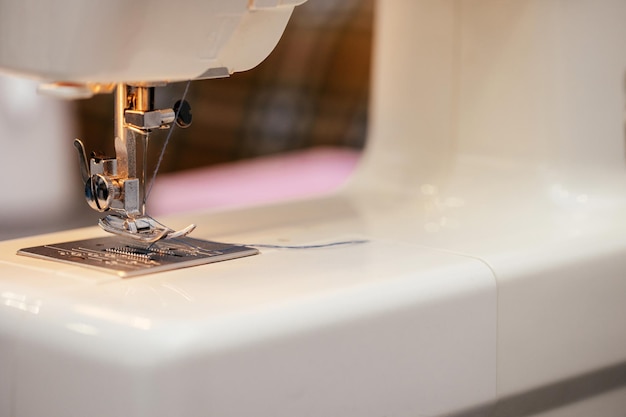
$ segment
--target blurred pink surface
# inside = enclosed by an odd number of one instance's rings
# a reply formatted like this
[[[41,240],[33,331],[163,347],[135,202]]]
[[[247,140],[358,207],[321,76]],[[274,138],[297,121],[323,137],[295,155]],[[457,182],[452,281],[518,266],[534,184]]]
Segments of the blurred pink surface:
[[[313,196],[328,193],[340,187],[353,172],[361,152],[348,149],[316,148],[313,149],[242,161],[206,168],[158,176],[148,200],[148,214],[159,215],[213,208],[238,207]]]

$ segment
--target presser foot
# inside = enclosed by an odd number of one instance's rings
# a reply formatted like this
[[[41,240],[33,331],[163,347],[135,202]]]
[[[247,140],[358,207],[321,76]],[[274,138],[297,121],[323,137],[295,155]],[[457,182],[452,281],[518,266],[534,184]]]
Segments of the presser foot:
[[[130,239],[115,235],[46,245],[20,249],[18,255],[70,264],[114,274],[124,278],[224,261],[259,254],[256,248],[202,240],[187,237],[165,239],[152,243]]]
[[[144,216],[133,218],[127,218],[116,215],[109,215],[104,218],[99,220],[98,224],[103,230],[116,235],[147,243],[154,243],[163,240],[179,238],[186,236],[196,229],[196,225],[192,224],[183,229],[176,231],[165,226],[148,216]]]

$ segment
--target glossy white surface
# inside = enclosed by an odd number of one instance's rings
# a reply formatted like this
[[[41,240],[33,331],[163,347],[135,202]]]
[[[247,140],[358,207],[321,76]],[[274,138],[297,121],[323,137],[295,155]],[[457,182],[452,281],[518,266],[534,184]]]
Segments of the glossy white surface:
[[[498,392],[500,397],[515,395],[607,367],[626,363],[626,318],[625,236],[624,85],[626,27],[621,23],[626,16],[626,4],[619,1],[490,1],[378,2],[379,26],[370,140],[362,169],[352,185],[364,195],[373,189],[389,198],[367,196],[361,202],[378,226],[401,239],[418,235],[421,244],[478,257],[492,267],[498,283]],[[626,397],[622,396],[605,415],[616,415],[626,409]],[[406,204],[399,204],[396,192],[405,196]],[[411,219],[414,228],[395,219]],[[380,220],[380,209],[391,213]]]
[[[0,240],[12,235],[6,229],[19,227],[40,226],[53,219],[62,220],[65,215],[75,207],[75,187],[79,185],[74,179],[72,165],[75,159],[64,145],[74,130],[72,123],[72,104],[40,96],[36,94],[37,83],[23,78],[12,77],[0,74],[0,162],[0,190],[3,190],[0,200]]]
[[[266,58],[280,38],[295,5],[305,1],[189,0],[178,1],[174,8],[170,2],[141,0],[130,3],[123,1],[81,2],[66,0],[52,3],[35,0],[1,0],[0,5],[0,68],[16,73],[50,81],[97,82],[177,81],[197,78],[210,69],[227,68],[229,73],[251,69]]]
[[[42,240],[38,238],[2,243],[1,311],[22,315],[14,358],[2,360],[16,366],[12,407],[14,416],[57,415],[145,415],[168,416],[175,414],[288,416],[302,413],[378,415],[381,408],[399,415],[431,414],[456,410],[495,398],[495,282],[490,270],[482,262],[466,257],[429,250],[411,243],[372,237],[367,244],[308,250],[264,250],[261,256],[126,280],[69,266],[13,256],[14,249]],[[340,240],[355,232],[353,219],[337,222],[334,215],[344,211],[340,199],[212,216],[232,231],[221,239],[263,240],[268,243],[289,242],[293,244]],[[94,229],[43,237],[46,241],[78,238],[95,233]],[[239,225],[255,218],[261,230],[242,234]],[[283,211],[297,213],[298,219],[274,217]],[[261,226],[281,218],[279,227]]]

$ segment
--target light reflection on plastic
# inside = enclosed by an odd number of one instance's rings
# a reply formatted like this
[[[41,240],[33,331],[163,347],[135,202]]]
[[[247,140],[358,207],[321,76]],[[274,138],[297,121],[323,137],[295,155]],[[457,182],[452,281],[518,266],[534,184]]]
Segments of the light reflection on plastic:
[[[107,309],[89,305],[78,305],[74,307],[76,313],[80,314],[101,320],[142,330],[150,330],[152,327],[152,322],[150,319],[143,317],[126,314]]]
[[[425,195],[436,195],[438,192],[438,190],[436,186],[429,184],[423,184],[420,188],[421,192]]]
[[[161,287],[171,291],[173,293],[174,293],[178,295],[187,301],[192,302],[194,301],[194,298],[189,294],[185,291],[175,286],[166,284],[162,284]]]
[[[557,199],[567,199],[569,196],[569,192],[560,184],[554,184],[552,187],[552,196]]]
[[[573,193],[568,190],[562,185],[557,183],[552,186],[550,192],[551,197],[555,202],[568,204],[572,206],[572,207],[579,206],[586,204],[590,202],[590,197],[588,194],[584,193],[579,194]]]
[[[444,197],[439,195],[439,191],[436,186],[428,184],[423,184],[420,188],[423,195],[435,197],[429,199],[422,203],[422,207],[427,211],[428,218],[423,227],[426,232],[431,233],[437,233],[445,230],[456,229],[460,227],[460,222],[458,218],[458,210],[466,207],[466,199],[454,196]]]
[[[465,200],[461,198],[457,197],[449,197],[444,200],[443,205],[448,208],[461,208],[465,206]]]
[[[85,335],[90,336],[96,336],[100,333],[98,329],[94,326],[88,324],[82,323],[67,323],[65,327],[74,332]]]
[[[584,194],[580,194],[582,195],[577,196],[576,200],[580,203],[584,203],[588,202],[589,198],[588,195]]]
[[[33,302],[28,302],[26,296],[17,294],[12,292],[5,291],[0,294],[1,298],[4,299],[3,304],[9,307],[14,308],[34,314],[38,314],[40,310],[41,305],[41,301],[37,300]]]

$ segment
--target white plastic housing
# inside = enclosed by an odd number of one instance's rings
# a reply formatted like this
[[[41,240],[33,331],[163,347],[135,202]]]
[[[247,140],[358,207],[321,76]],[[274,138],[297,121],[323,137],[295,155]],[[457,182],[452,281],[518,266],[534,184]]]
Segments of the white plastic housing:
[[[17,234],[20,226],[27,230],[30,226],[34,230],[44,224],[48,224],[53,221],[62,221],[76,206],[74,199],[76,195],[75,191],[78,181],[72,181],[74,158],[63,145],[73,133],[72,114],[72,103],[40,96],[36,93],[37,83],[27,79],[8,76],[1,74],[0,82],[0,190],[6,190],[0,199],[0,215],[3,219],[0,225],[12,230],[0,229],[0,238],[7,238],[12,233]]]
[[[150,0],[128,1],[120,0],[98,1],[64,0],[50,2],[35,0],[1,0],[0,5],[0,69],[51,81],[106,83],[111,82],[174,81],[221,75],[249,69],[259,64],[275,46],[283,32],[294,6],[305,0],[273,1],[228,0],[184,0],[178,1]]]

